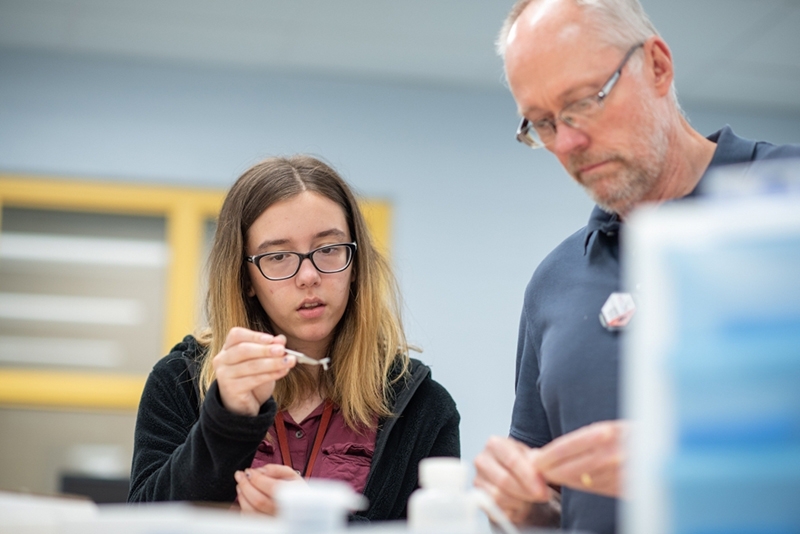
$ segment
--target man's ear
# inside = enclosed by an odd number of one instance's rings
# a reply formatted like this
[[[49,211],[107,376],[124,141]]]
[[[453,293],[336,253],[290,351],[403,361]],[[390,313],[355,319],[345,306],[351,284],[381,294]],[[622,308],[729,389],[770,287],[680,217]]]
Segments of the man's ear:
[[[671,88],[674,77],[674,67],[671,52],[667,44],[659,36],[653,36],[645,42],[644,48],[645,56],[645,63],[652,77],[655,90],[659,96],[664,96],[668,94]]]

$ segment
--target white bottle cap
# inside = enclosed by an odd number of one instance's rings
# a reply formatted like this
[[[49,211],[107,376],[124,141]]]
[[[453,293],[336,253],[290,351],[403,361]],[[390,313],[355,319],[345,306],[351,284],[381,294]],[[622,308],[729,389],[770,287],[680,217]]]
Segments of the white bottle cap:
[[[444,457],[424,458],[419,465],[419,471],[420,485],[425,489],[431,488],[461,491],[463,490],[467,480],[467,470],[463,463],[458,458]]]
[[[297,533],[313,533],[341,531],[346,528],[347,510],[362,510],[367,508],[367,499],[362,495],[354,492],[349,485],[341,481],[324,479],[312,479],[307,481],[298,481],[284,482],[278,485],[275,497],[278,507],[278,515],[290,532]]]

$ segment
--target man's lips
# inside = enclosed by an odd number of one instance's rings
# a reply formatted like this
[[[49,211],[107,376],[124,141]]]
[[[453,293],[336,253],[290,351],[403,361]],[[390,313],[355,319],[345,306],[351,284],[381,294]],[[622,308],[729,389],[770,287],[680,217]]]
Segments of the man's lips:
[[[600,162],[586,165],[578,169],[578,174],[585,174],[592,171],[597,169],[602,166],[609,162],[605,160]]]

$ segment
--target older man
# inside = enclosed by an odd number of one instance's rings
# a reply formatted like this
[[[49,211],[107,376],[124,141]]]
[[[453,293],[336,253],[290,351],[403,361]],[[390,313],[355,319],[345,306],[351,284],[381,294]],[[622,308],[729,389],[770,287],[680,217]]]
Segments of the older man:
[[[776,157],[800,156],[800,146],[778,146],[739,138],[727,127],[705,138],[692,128],[679,110],[673,87],[673,64],[670,50],[647,18],[637,0],[521,0],[513,7],[497,42],[504,59],[509,86],[523,118],[516,136],[524,145],[550,150],[597,204],[586,227],[566,239],[538,267],[526,291],[518,344],[516,391],[510,438],[492,438],[476,460],[476,485],[487,490],[515,523],[522,525],[558,525],[600,533],[615,532],[616,499],[620,494],[621,467],[624,459],[619,444],[626,425],[617,420],[619,331],[613,317],[597,318],[610,295],[620,290],[618,233],[626,217],[637,205],[693,195],[709,167]]]

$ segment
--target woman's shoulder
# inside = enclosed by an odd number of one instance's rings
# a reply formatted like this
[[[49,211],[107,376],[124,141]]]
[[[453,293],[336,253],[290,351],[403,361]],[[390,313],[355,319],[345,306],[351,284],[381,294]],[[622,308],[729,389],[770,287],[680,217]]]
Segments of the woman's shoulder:
[[[178,385],[196,382],[199,373],[206,348],[192,335],[186,335],[182,341],[174,346],[167,355],[161,358],[154,366],[151,372],[151,377],[163,381],[174,382]]]
[[[410,401],[411,396],[417,401],[430,402],[442,406],[451,405],[455,408],[455,403],[446,388],[434,379],[431,368],[420,360],[413,358],[409,358],[408,370],[406,376],[398,381],[395,389],[399,400],[406,396]]]

